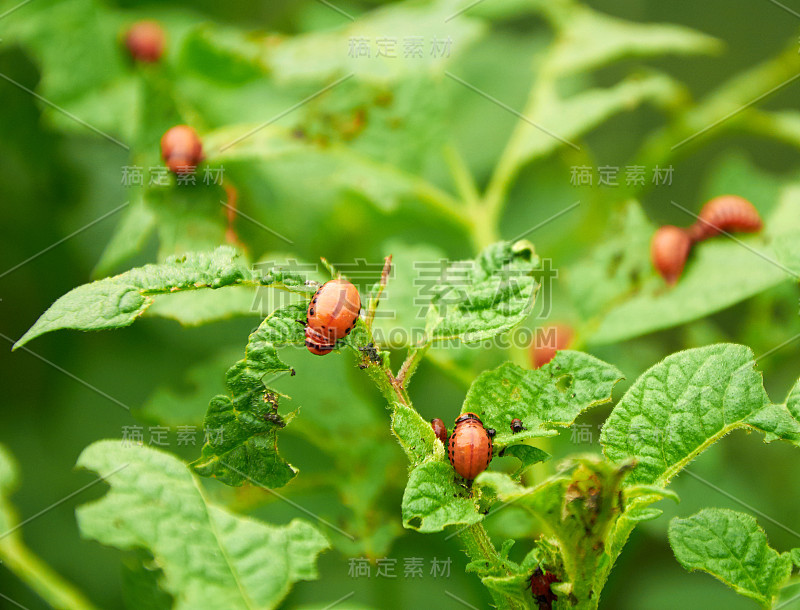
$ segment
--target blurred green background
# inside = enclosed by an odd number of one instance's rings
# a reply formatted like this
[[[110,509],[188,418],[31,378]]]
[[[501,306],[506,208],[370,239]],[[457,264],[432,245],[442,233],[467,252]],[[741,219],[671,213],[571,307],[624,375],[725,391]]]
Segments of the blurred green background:
[[[42,105],[29,94],[0,79],[0,203],[0,332],[6,347],[0,351],[0,437],[21,463],[22,484],[12,500],[25,519],[92,481],[94,475],[72,468],[81,450],[96,439],[121,437],[123,426],[151,424],[137,412],[160,386],[180,389],[187,370],[219,354],[236,354],[259,319],[250,317],[186,329],[169,320],[149,318],[122,332],[87,334],[64,332],[42,338],[27,351],[10,352],[10,346],[57,297],[90,279],[116,221],[107,219],[7,272],[128,199],[118,169],[128,163],[127,152],[87,131],[63,132],[42,119]],[[800,19],[770,2],[657,2],[650,0],[588,2],[598,10],[633,21],[679,23],[721,39],[726,46],[719,56],[657,59],[646,62],[685,82],[696,99],[737,73],[797,44]],[[745,608],[753,606],[708,576],[688,574],[675,562],[666,540],[666,525],[673,515],[688,516],[703,506],[742,508],[736,502],[689,476],[681,476],[672,486],[682,499],[679,505],[664,503],[665,516],[636,530],[603,595],[602,609]],[[405,531],[383,555],[395,558],[453,558],[450,578],[426,576],[418,579],[349,578],[347,553],[339,547],[320,556],[320,581],[298,583],[284,604],[287,608],[331,602],[355,590],[350,602],[381,608],[462,607],[444,592],[450,591],[477,607],[488,607],[490,599],[475,576],[463,573],[467,560],[454,539]],[[433,243],[451,257],[471,256],[472,248],[463,235],[435,216],[414,216],[405,208],[384,214],[354,198],[340,203],[347,212],[320,219],[315,209],[276,210],[269,218],[298,243],[291,252],[308,261],[323,255],[332,261],[381,260],[387,239],[412,245]],[[723,340],[747,343],[758,356],[799,333],[797,287],[783,285],[700,321],[591,351],[622,369],[629,381],[670,352]],[[773,546],[781,551],[800,545],[795,535],[775,523],[800,531],[795,491],[800,488],[796,451],[788,446],[763,444],[760,436],[738,432],[703,455],[691,470],[775,520],[758,517]],[[718,181],[733,180],[744,165],[769,187],[793,180],[800,166],[797,148],[744,133],[726,132],[675,161],[673,186],[646,192],[644,206],[655,223],[687,221],[669,199],[696,211]],[[104,608],[122,608],[122,552],[80,538],[73,508],[104,493],[99,484],[67,500],[22,528],[27,545]],[[539,18],[528,16],[494,22],[490,33],[456,60],[454,71],[515,108],[522,106],[531,81],[529,60],[548,41]],[[316,0],[198,2],[109,2],[125,21],[174,10],[190,20],[288,34],[339,27],[342,17]],[[577,198],[569,179],[570,167],[582,162],[566,152],[524,169],[511,194],[500,232],[511,239],[521,227],[534,226]],[[454,83],[446,83],[457,110],[449,127],[480,184],[484,185],[516,119]],[[540,254],[565,271],[603,238],[604,224],[618,196],[614,189],[598,188],[579,209],[529,236]],[[659,113],[646,106],[612,118],[584,139],[597,165],[624,165],[637,143],[663,122]],[[280,450],[311,482],[286,494],[314,511],[341,502],[324,481],[328,457],[303,437],[283,435]],[[449,422],[457,413],[467,387],[426,361],[410,391],[424,417],[439,416]],[[781,400],[800,373],[797,344],[791,344],[759,361],[771,398]],[[34,90],[42,76],[40,67],[23,46],[0,40],[0,72]],[[379,396],[347,367],[316,365],[322,380],[338,389],[346,378],[356,396],[384,418]],[[376,504],[397,528],[405,469],[390,470],[391,484],[381,489]],[[0,591],[30,609],[46,606],[15,577],[0,566]],[[528,531],[524,515],[511,508],[486,525],[497,537]],[[256,507],[254,515],[281,524],[298,515],[290,506],[273,502]],[[800,85],[795,82],[761,102],[764,107],[795,107]],[[550,447],[556,456],[600,449],[597,443],[575,446],[566,432]],[[559,282],[555,282],[551,320],[571,314]],[[340,1],[337,5],[356,16],[385,3]],[[246,97],[247,115],[271,117],[271,103],[260,113],[256,89]],[[257,185],[244,190],[243,209],[252,210],[249,198],[276,199],[274,192],[259,192]],[[27,20],[25,6],[0,20],[0,38],[14,20]],[[262,251],[285,249],[285,244],[254,231],[251,241],[264,240]],[[607,405],[580,421],[597,428],[611,409]],[[328,398],[319,408],[347,418],[346,406]],[[157,245],[151,242],[134,263],[154,260]],[[386,426],[380,429],[389,452],[400,453]],[[597,78],[613,81],[624,62],[601,72]],[[477,370],[490,366],[502,356],[493,353],[482,357]],[[198,448],[172,448],[192,460]],[[133,416],[103,394],[133,408]],[[83,34],[79,27],[68,34],[78,40]],[[0,14],[17,3],[3,2]],[[529,541],[517,540],[518,553]],[[529,326],[547,323],[538,316]]]

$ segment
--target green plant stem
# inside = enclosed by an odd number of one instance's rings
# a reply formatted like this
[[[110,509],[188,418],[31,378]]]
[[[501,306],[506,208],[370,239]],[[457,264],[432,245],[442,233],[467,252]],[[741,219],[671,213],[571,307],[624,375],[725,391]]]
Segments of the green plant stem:
[[[464,159],[459,150],[454,145],[447,145],[444,149],[444,157],[449,169],[455,186],[461,198],[468,207],[474,206],[480,199],[480,194],[473,176]]]
[[[486,562],[493,565],[501,564],[502,560],[497,552],[482,523],[478,523],[461,530],[458,535],[467,553],[472,561]],[[493,589],[488,589],[499,609],[504,610],[526,610],[531,607],[520,599],[505,595]]]
[[[375,367],[368,367],[371,376],[391,405],[396,401],[410,408],[414,409],[406,389],[406,383],[428,349],[429,345],[412,348],[396,376],[392,372],[387,366]],[[501,564],[501,559],[482,524],[478,523],[462,530],[459,534],[468,555],[472,560],[489,562],[493,565]],[[526,610],[530,607],[519,600],[490,589],[490,593],[496,603],[498,608],[512,610]]]
[[[668,125],[648,138],[635,156],[634,164],[649,167],[664,166],[679,155],[685,155],[710,135],[722,133],[728,127],[741,123],[747,124],[751,115],[758,124],[758,112],[750,109],[749,105],[759,99],[759,95],[764,95],[773,90],[777,91],[800,71],[796,46],[792,45],[778,55],[728,80],[697,104],[689,107],[678,113]],[[624,190],[621,198],[637,195],[642,189],[652,186],[647,182],[644,188]]]
[[[14,573],[45,601],[51,606],[59,610],[95,610],[95,606],[80,592],[21,543],[18,538],[10,537],[0,543],[0,557],[6,567]]]
[[[528,136],[528,130],[533,128],[528,120],[518,120],[493,172],[483,197],[476,211],[474,236],[477,246],[481,249],[499,239],[499,226],[508,197],[508,193],[521,168],[523,162],[521,149]],[[530,91],[527,101],[521,114],[526,117],[535,117],[543,100],[553,95],[555,85],[556,75],[549,67],[550,54],[544,58]]]

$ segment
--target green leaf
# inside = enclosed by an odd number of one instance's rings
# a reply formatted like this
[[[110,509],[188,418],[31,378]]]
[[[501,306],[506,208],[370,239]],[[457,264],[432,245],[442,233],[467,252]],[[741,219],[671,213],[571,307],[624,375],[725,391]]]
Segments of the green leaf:
[[[555,47],[552,69],[560,75],[589,70],[628,57],[643,57],[676,54],[690,55],[699,54],[708,54],[720,51],[722,46],[716,39],[684,27],[670,24],[646,24],[623,20],[597,12],[582,6],[576,6],[565,21],[565,28]]]
[[[223,27],[219,24],[202,24],[188,33],[180,50],[179,63],[182,69],[190,71],[206,80],[211,80],[232,86],[241,85],[265,75],[267,68],[262,61],[261,55],[264,41],[252,35],[248,36],[237,29]]]
[[[124,605],[127,610],[164,610],[172,608],[174,604],[173,597],[159,588],[159,583],[163,578],[163,572],[149,553],[139,550],[122,559],[121,586]]]
[[[563,350],[550,364],[537,370],[527,371],[508,363],[495,370],[482,374],[470,388],[462,412],[471,411],[479,414],[487,428],[496,428],[495,442],[497,447],[513,444],[504,451],[522,461],[520,470],[549,457],[543,450],[521,444],[524,439],[555,434],[553,427],[569,425],[586,408],[609,401],[613,386],[622,377],[615,368],[585,354]],[[482,494],[480,487],[472,486],[474,497],[464,494],[464,487],[456,483],[456,475],[444,455],[444,448],[435,438],[430,425],[411,409],[399,404],[394,406],[393,427],[413,466],[403,499],[403,520],[405,526],[425,532],[440,531],[446,526],[474,524],[483,519],[479,502]],[[522,419],[528,429],[513,436],[508,426],[514,417]]]
[[[261,311],[253,307],[256,303],[257,289],[250,285],[234,285],[211,291],[190,291],[170,293],[155,296],[153,304],[147,311],[145,315],[149,317],[155,316],[174,320],[187,327],[198,326],[235,317],[262,317]]]
[[[675,556],[684,568],[691,571],[702,570],[720,580],[740,594],[755,600],[765,607],[770,607],[782,586],[790,576],[793,562],[789,553],[779,553],[769,546],[766,535],[752,516],[727,509],[706,508],[686,519],[675,518],[669,523],[669,541]]]
[[[476,482],[495,490],[499,500],[505,503],[513,502],[515,506],[527,511],[542,523],[546,534],[556,540],[566,576],[562,581],[569,580],[578,599],[585,599],[592,590],[602,590],[602,582],[598,588],[595,578],[603,572],[599,567],[613,563],[615,556],[609,556],[606,547],[606,538],[625,509],[619,489],[623,479],[629,470],[628,466],[617,467],[594,457],[575,458],[569,473],[562,471],[535,487],[525,487],[515,482],[506,474],[485,471],[477,477]]]
[[[356,74],[359,80],[393,81],[405,75],[426,71],[441,71],[445,65],[466,49],[483,32],[482,24],[468,15],[461,15],[456,19],[449,19],[456,11],[449,0],[438,0],[425,4],[406,4],[388,5],[361,16],[351,24],[329,31],[315,32],[286,39],[266,50],[266,62],[281,82],[314,81],[329,80],[348,73]],[[373,41],[380,37],[396,40],[395,58],[376,57],[377,48]],[[421,57],[404,54],[403,39],[409,36],[421,37],[426,44]],[[367,38],[372,47],[370,57],[350,56],[351,40]],[[443,40],[452,39],[451,53],[444,57],[437,57],[432,54],[430,44],[433,39]]]
[[[790,551],[790,555],[793,563],[795,566],[800,567],[800,548],[795,548]]]
[[[475,501],[465,487],[455,482],[456,475],[451,465],[444,461],[435,461],[431,460],[419,465],[411,471],[402,502],[403,523],[405,527],[427,533],[441,531],[448,525],[471,525],[479,522],[484,518],[477,510]]]
[[[753,428],[765,432],[767,441],[780,438],[800,445],[800,422],[794,419],[785,405],[772,404],[764,390],[761,374],[756,371],[752,351],[743,345],[718,344],[676,353],[651,368],[638,378],[615,407],[603,427],[601,437],[605,455],[614,462],[634,459],[637,463],[627,482],[663,486],[701,452],[714,442],[737,428]]]
[[[317,579],[315,563],[318,554],[330,546],[315,527],[297,518],[285,526],[273,526],[245,517],[239,516],[209,502],[198,482],[183,463],[169,454],[147,447],[127,446],[117,441],[100,441],[85,449],[78,460],[78,466],[92,470],[108,480],[111,488],[102,499],[79,507],[75,513],[83,536],[123,550],[142,548],[149,550],[163,571],[161,587],[175,598],[175,608],[275,608],[296,581]]]
[[[546,156],[564,145],[564,140],[573,142],[611,117],[618,113],[634,109],[641,104],[648,101],[660,104],[665,104],[679,96],[680,89],[672,79],[663,75],[653,74],[652,75],[631,77],[607,88],[592,88],[565,98],[553,93],[546,101],[541,103],[531,119],[540,125],[548,126],[548,131],[528,127],[517,153],[517,164],[522,164],[529,161]]]
[[[202,288],[215,289],[251,281],[251,273],[246,263],[235,250],[229,247],[221,247],[210,253],[193,253],[171,258],[164,264],[153,264],[131,270],[119,275],[81,286],[71,291],[56,301],[15,345],[16,349],[42,334],[62,329],[91,330],[103,330],[129,326],[153,304],[155,295]]]
[[[531,311],[538,285],[531,275],[540,262],[529,242],[520,241],[515,243],[499,242],[485,248],[474,261],[460,261],[452,263],[438,270],[431,279],[432,296],[430,318],[434,328],[432,337],[434,341],[459,341],[470,343],[488,339],[513,328],[527,317]]]
[[[413,408],[401,403],[394,402],[392,413],[392,431],[406,454],[412,466],[417,466],[436,452],[440,457],[444,455],[443,446],[437,439],[430,423],[421,418]]]
[[[282,172],[303,180],[313,179],[315,190],[338,195],[347,192],[356,192],[383,211],[391,211],[407,200],[418,199],[444,201],[455,211],[457,203],[452,196],[432,186],[418,176],[340,143],[315,143],[297,137],[292,129],[272,125],[266,126],[254,124],[225,127],[208,134],[203,140],[209,151],[209,164],[260,161],[273,167],[281,167]]]
[[[529,467],[535,464],[549,460],[552,457],[548,453],[536,447],[523,444],[518,444],[506,447],[502,449],[500,455],[514,457],[520,460],[521,464],[517,471],[512,474],[511,477],[516,477]]]
[[[228,370],[226,378],[227,394],[215,396],[210,402],[204,421],[205,430],[221,431],[221,439],[214,436],[208,438],[202,449],[201,457],[191,464],[201,476],[213,476],[230,485],[239,486],[249,482],[271,488],[283,486],[296,475],[296,470],[281,458],[277,449],[277,433],[295,414],[287,414],[280,423],[264,418],[273,411],[265,397],[270,388],[266,385],[279,374],[294,373],[294,369],[279,357],[278,347],[300,347],[304,345],[303,327],[296,321],[304,319],[307,303],[291,304],[270,314],[250,336],[245,357]]]
[[[567,276],[568,286],[572,301],[584,320],[589,320],[606,312],[612,305],[638,290],[641,279],[652,273],[650,259],[650,243],[655,227],[647,218],[641,206],[636,201],[628,201],[622,210],[611,218],[607,233],[597,246],[584,258],[573,264]],[[590,340],[596,341],[596,334],[591,336]]]
[[[468,392],[461,412],[473,412],[479,415],[485,427],[496,429],[495,444],[499,446],[521,443],[524,439],[555,435],[557,427],[568,427],[584,410],[610,401],[614,385],[623,378],[621,372],[614,367],[584,353],[567,350],[558,352],[552,361],[539,369],[524,369],[511,363],[505,363],[496,369],[482,373],[473,383]],[[526,429],[515,434],[509,429],[513,418],[521,419]]]

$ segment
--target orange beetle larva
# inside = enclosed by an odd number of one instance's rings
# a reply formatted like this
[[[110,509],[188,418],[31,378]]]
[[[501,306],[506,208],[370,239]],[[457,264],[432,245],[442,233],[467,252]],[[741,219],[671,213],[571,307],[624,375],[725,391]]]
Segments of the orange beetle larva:
[[[126,34],[125,39],[125,44],[132,58],[137,61],[148,63],[155,63],[160,59],[163,53],[165,45],[165,34],[159,23],[155,21],[141,21],[131,25]]]
[[[194,129],[186,125],[178,125],[170,129],[162,136],[161,143],[162,157],[171,171],[176,174],[181,175],[193,173],[197,165],[203,158],[203,152],[201,140]]]
[[[448,442],[448,458],[455,471],[466,480],[471,481],[487,468],[492,458],[493,450],[492,436],[494,436],[494,429],[485,429],[481,420],[476,414],[467,412],[455,419],[455,426]]]
[[[667,283],[674,284],[681,275],[690,252],[692,240],[687,230],[671,225],[667,225],[659,228],[654,235],[651,242],[651,256],[654,267]]]
[[[531,360],[533,368],[539,368],[550,362],[555,356],[558,351],[567,348],[572,340],[573,334],[572,328],[564,324],[556,324],[541,328],[542,332],[537,334],[531,349]]]
[[[437,438],[441,441],[443,445],[447,445],[447,441],[448,439],[446,427],[443,421],[439,418],[435,418],[431,420],[431,425],[434,432]]]
[[[325,283],[317,290],[308,306],[305,333],[305,344],[311,353],[318,355],[324,355],[331,352],[335,348],[336,342],[349,334],[355,326],[358,320],[361,307],[360,296],[355,286],[345,279],[336,279]]]
[[[698,219],[689,229],[690,238],[695,242],[710,238],[722,232],[756,232],[762,229],[763,223],[757,210],[747,199],[734,195],[724,195],[712,199],[703,206],[699,214]]]

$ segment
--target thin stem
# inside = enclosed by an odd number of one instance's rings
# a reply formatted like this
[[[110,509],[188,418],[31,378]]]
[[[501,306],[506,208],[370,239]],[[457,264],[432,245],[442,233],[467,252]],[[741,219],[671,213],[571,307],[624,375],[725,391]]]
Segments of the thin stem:
[[[491,565],[499,565],[502,561],[486,531],[482,523],[477,523],[461,531],[458,535],[465,548],[467,555],[474,561],[487,563]],[[528,610],[531,606],[520,597],[514,597],[489,588],[490,593],[498,608],[504,610]]]
[[[482,231],[480,236],[481,248],[496,240],[499,233],[499,225],[507,200],[508,192],[521,168],[520,149],[528,136],[527,130],[531,129],[528,121],[518,120],[493,172],[482,201],[483,218],[476,222],[476,228]],[[522,114],[527,117],[533,117],[537,115],[542,100],[547,98],[553,94],[556,75],[549,67],[549,59],[552,55],[552,51],[543,61],[531,89]]]
[[[382,295],[388,282],[388,280],[392,266],[392,254],[386,257],[379,284],[378,292],[374,297],[370,299],[367,312],[365,319],[366,328],[371,332],[374,317]]]
[[[430,342],[424,346],[411,348],[408,356],[401,366],[396,378],[403,388],[405,388],[410,378],[416,370],[425,354],[426,354],[430,346]]]
[[[225,236],[226,242],[244,249],[245,247],[239,238],[235,228],[235,223],[238,210],[238,190],[234,185],[230,183],[224,186],[227,200],[226,213],[227,226]]]
[[[455,146],[448,144],[444,149],[444,157],[449,169],[455,186],[459,194],[468,208],[472,208],[477,205],[480,199],[480,194],[473,176],[460,152]]]
[[[467,231],[472,231],[472,224],[469,218],[459,210],[460,207],[457,200],[445,191],[435,186],[426,180],[417,177],[414,181],[414,190],[418,197],[432,209],[444,215],[456,225]]]
[[[5,565],[45,601],[51,606],[59,610],[95,610],[95,606],[79,591],[40,559],[26,547],[17,538],[8,538],[0,544],[0,557]]]
[[[731,126],[752,116],[758,124],[758,113],[751,111],[750,106],[759,99],[759,92],[763,95],[771,91],[777,92],[784,85],[789,83],[791,78],[797,75],[797,47],[791,46],[780,54],[728,80],[697,104],[689,107],[676,115],[669,124],[646,140],[635,156],[635,164],[650,167],[666,164],[679,155],[684,155],[710,135],[724,132],[723,126]],[[647,182],[644,187],[623,191],[622,197],[640,195],[640,191],[652,186]]]

